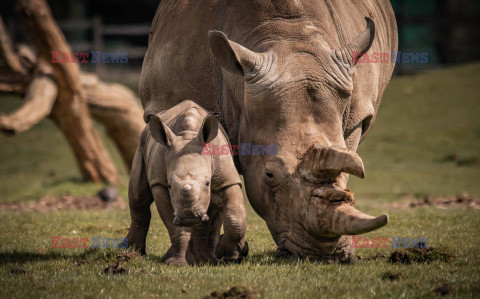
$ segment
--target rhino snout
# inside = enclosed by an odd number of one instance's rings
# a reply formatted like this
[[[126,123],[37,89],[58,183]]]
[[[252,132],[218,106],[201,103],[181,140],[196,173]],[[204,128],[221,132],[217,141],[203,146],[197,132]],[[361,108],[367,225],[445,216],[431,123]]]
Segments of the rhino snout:
[[[198,216],[182,217],[182,218],[175,216],[174,221],[173,219],[173,224],[177,226],[183,226],[188,227],[200,224],[203,222],[209,221],[209,216],[205,213],[204,215]]]

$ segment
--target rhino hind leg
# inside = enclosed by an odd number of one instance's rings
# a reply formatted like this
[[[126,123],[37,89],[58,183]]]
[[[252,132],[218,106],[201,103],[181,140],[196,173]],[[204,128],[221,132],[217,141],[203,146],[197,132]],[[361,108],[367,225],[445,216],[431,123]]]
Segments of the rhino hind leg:
[[[147,201],[139,204],[138,203],[134,204],[130,203],[131,221],[131,225],[126,240],[125,248],[132,248],[140,252],[141,256],[146,254],[146,240],[150,224],[151,216],[150,206],[153,201]]]
[[[140,251],[142,255],[146,255],[146,239],[149,228],[151,217],[150,207],[153,200],[153,196],[149,187],[145,172],[145,165],[140,148],[138,148],[133,161],[128,193],[129,197],[129,205],[131,217],[131,225],[124,246],[125,247],[133,248]]]

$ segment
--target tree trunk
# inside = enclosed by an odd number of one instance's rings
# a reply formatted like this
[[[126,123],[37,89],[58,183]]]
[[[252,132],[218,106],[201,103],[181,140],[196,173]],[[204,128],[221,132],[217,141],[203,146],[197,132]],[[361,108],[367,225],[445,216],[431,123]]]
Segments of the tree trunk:
[[[120,178],[97,133],[90,117],[81,87],[79,65],[74,63],[53,63],[53,69],[59,88],[58,98],[53,107],[52,114],[53,118],[66,137],[72,148],[84,178],[95,182],[120,183]],[[17,0],[17,6],[23,22],[39,53],[39,58],[51,62],[51,51],[57,51],[71,56],[71,49],[62,33],[53,18],[50,10],[44,0]]]

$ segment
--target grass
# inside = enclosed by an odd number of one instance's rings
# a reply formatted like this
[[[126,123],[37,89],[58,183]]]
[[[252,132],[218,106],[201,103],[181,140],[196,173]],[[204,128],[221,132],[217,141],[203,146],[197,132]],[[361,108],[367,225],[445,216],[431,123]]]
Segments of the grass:
[[[239,265],[180,267],[166,266],[158,262],[170,244],[165,229],[155,211],[147,243],[147,257],[129,260],[123,265],[128,273],[116,275],[102,275],[103,269],[115,260],[117,251],[101,249],[51,249],[51,237],[124,237],[129,223],[128,211],[0,212],[0,237],[0,297],[81,297],[101,295],[111,297],[152,296],[201,298],[215,291],[224,292],[234,286],[243,286],[254,290],[258,296],[271,298],[326,297],[431,297],[435,288],[450,284],[458,297],[478,297],[480,290],[480,264],[478,230],[480,226],[480,211],[467,209],[442,210],[432,207],[408,210],[395,210],[383,204],[398,200],[408,194],[442,196],[466,192],[480,197],[480,86],[480,63],[394,79],[387,89],[375,126],[358,151],[366,166],[366,180],[351,179],[350,186],[355,192],[359,207],[370,214],[389,213],[391,221],[386,227],[363,236],[369,238],[399,236],[416,238],[427,237],[429,246],[450,249],[457,257],[451,262],[437,262],[406,265],[389,263],[387,258],[374,258],[379,253],[388,257],[395,249],[358,249],[357,254],[364,257],[354,265],[318,264],[310,261],[282,260],[274,258],[275,245],[265,224],[248,205],[248,239],[251,251],[245,262]],[[47,119],[28,132],[12,138],[0,136],[0,201],[31,201],[45,194],[60,195],[66,193],[78,195],[93,195],[101,185],[82,182],[72,154],[63,137]],[[7,112],[19,105],[13,98],[1,98],[0,111]],[[119,189],[126,199],[126,184]],[[114,152],[114,160],[121,165],[118,153]],[[123,167],[124,181],[129,180]],[[107,143],[108,149],[113,150],[112,143]],[[85,261],[80,267],[74,263]]]

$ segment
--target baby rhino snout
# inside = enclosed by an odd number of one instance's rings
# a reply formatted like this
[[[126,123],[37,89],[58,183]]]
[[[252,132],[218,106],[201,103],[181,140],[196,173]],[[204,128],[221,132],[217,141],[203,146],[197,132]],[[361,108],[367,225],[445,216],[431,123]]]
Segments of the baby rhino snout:
[[[198,202],[200,195],[198,190],[191,184],[188,183],[183,185],[179,188],[180,193],[179,196],[180,206],[185,209],[194,209]]]
[[[199,187],[194,184],[190,183],[185,183],[179,187],[179,192],[177,200],[179,204],[177,206],[178,208],[175,212],[175,217],[173,223],[178,226],[191,226],[196,225],[209,220],[207,213],[208,207],[208,201],[204,201],[207,194],[203,194]]]
[[[185,184],[182,188],[182,192],[186,193],[186,194],[190,193],[190,190],[191,192],[193,188],[192,185],[188,184]]]

